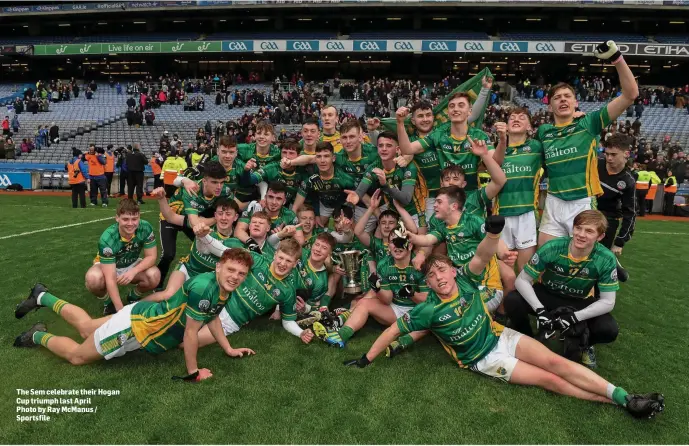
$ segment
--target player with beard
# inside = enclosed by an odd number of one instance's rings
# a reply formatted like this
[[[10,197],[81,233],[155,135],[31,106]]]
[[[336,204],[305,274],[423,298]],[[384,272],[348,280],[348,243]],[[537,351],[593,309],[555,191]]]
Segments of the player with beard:
[[[627,161],[632,141],[631,137],[621,133],[614,133],[605,142],[605,160],[598,160],[598,172],[601,183],[603,194],[597,201],[597,207],[606,217],[608,224],[606,234],[601,243],[613,252],[617,256],[621,256],[623,247],[631,238],[634,230],[637,207],[635,188],[637,182],[627,166]],[[628,279],[628,273],[617,261],[617,271],[619,281],[624,282]]]
[[[156,302],[169,299],[179,290],[186,281],[200,274],[213,271],[218,261],[218,257],[200,252],[195,239],[191,247],[190,254],[180,259],[177,267],[170,275],[165,290],[151,294],[141,300]],[[222,242],[229,247],[244,247],[243,243],[236,238],[232,238],[233,226],[239,215],[239,210],[236,202],[225,199],[221,199],[217,202],[214,216],[216,224],[210,228],[210,236]],[[164,195],[158,197],[162,207],[165,200]]]
[[[277,233],[291,226],[293,230],[289,230],[289,235],[294,237],[301,244],[305,243],[301,232],[301,228],[298,224],[298,220],[295,213],[285,206],[286,198],[286,187],[283,183],[275,181],[269,185],[265,200],[265,209],[261,209],[260,203],[252,202],[242,214],[235,231],[235,236],[244,243],[249,239],[248,228],[251,217],[254,212],[262,210],[269,216],[271,223],[271,231]]]
[[[491,155],[494,149],[487,134],[479,129],[469,126],[468,117],[471,113],[472,109],[470,98],[467,93],[459,92],[450,96],[448,103],[448,114],[451,124],[438,127],[425,137],[413,142],[411,142],[404,125],[405,120],[409,113],[409,109],[403,106],[396,111],[397,125],[397,133],[400,149],[402,154],[417,156],[429,151],[437,157],[439,165],[443,168],[450,164],[458,164],[465,170],[467,183],[466,190],[471,191],[477,189],[478,185],[477,173],[481,159],[471,151],[472,141],[484,141]]]
[[[36,284],[26,299],[16,306],[15,317],[22,318],[31,310],[48,307],[76,329],[84,340],[81,344],[69,338],[48,333],[45,325],[39,322],[16,338],[14,343],[15,347],[33,347],[41,345],[73,365],[83,365],[122,356],[129,352],[141,349],[153,354],[161,353],[176,347],[184,341],[187,376],[176,378],[194,382],[212,377],[211,370],[198,367],[197,356],[201,330],[217,341],[228,356],[237,357],[253,354],[252,350],[244,348],[233,349],[223,333],[223,329],[218,315],[230,299],[245,279],[253,264],[251,256],[246,250],[236,248],[227,251],[220,258],[214,272],[201,274],[188,281],[168,300],[160,302],[137,302],[126,306],[116,314],[97,319],[91,319],[84,310],[49,293],[44,285]]]
[[[492,214],[505,216],[505,227],[502,233],[503,240],[509,249],[518,251],[517,265],[520,272],[536,250],[537,240],[537,219],[536,215],[539,192],[539,184],[542,166],[543,148],[541,142],[527,138],[531,128],[531,117],[527,108],[517,108],[510,110],[507,123],[499,122],[495,124],[500,140],[494,158],[500,164],[508,180],[498,195]]]
[[[319,217],[321,226],[327,225],[335,207],[340,205],[345,202],[345,190],[352,189],[356,186],[354,179],[339,168],[334,165],[335,160],[334,149],[330,142],[319,142],[316,148],[316,164],[318,168],[318,174],[313,175],[303,183],[298,192],[298,194],[292,207],[293,212],[298,213],[300,208],[304,203],[307,196],[315,195],[319,203]]]
[[[487,219],[485,224],[488,235],[479,245],[474,256],[458,269],[448,257],[437,255],[430,257],[424,264],[424,274],[431,290],[425,301],[400,318],[382,333],[362,358],[345,361],[346,366],[366,367],[401,334],[424,330],[429,330],[437,337],[444,348],[460,367],[510,383],[540,387],[553,392],[586,400],[620,405],[636,418],[649,418],[664,410],[664,398],[662,394],[654,393],[642,395],[629,394],[623,389],[608,382],[593,372],[552,352],[538,341],[501,325],[492,320],[479,293],[472,289],[471,280],[481,274],[498,250],[501,230],[504,224],[504,217],[492,216]]]
[[[607,225],[606,217],[597,210],[582,211],[574,218],[574,237],[561,237],[551,240],[538,249],[516,280],[517,291],[510,293],[505,300],[505,309],[513,327],[518,331],[528,335],[532,333],[528,314],[536,314],[538,329],[547,339],[554,335],[554,330],[560,330],[564,337],[571,337],[579,331],[584,335],[577,335],[578,341],[568,356],[591,368],[597,367],[593,344],[614,342],[619,332],[618,324],[610,313],[614,307],[618,285],[615,254],[599,243],[605,236]],[[563,306],[570,309],[557,317],[553,313],[562,311]],[[600,292],[599,296],[592,296],[595,285]],[[569,340],[565,339],[566,353]]]
[[[412,245],[406,237],[400,237],[393,232],[389,233],[388,255],[377,264],[377,268],[380,279],[380,287],[371,298],[362,298],[348,317],[343,317],[344,325],[338,329],[331,328],[319,323],[314,323],[314,334],[326,343],[344,348],[345,344],[357,331],[363,327],[370,316],[383,325],[390,326],[399,318],[408,313],[417,304],[425,300],[428,290],[423,275],[411,265],[412,251]],[[415,339],[421,337],[422,333],[416,333]]]
[[[294,269],[302,253],[301,247],[296,240],[289,238],[281,241],[272,261],[256,253],[251,253],[254,263],[246,281],[236,289],[234,296],[225,306],[219,316],[225,336],[237,332],[242,326],[247,324],[258,316],[269,313],[277,304],[280,308],[283,328],[291,334],[300,338],[306,345],[313,339],[313,332],[309,329],[303,330],[296,324],[296,293],[295,284],[298,280]],[[198,338],[200,347],[216,342],[217,338],[208,330],[202,329],[199,334]],[[222,255],[223,250],[212,250],[213,255]]]
[[[602,130],[606,128],[631,105],[640,92],[634,76],[614,41],[608,41],[597,46],[594,52],[595,57],[614,65],[619,77],[621,94],[599,109],[588,113],[583,117],[576,119],[574,114],[578,105],[574,88],[566,83],[555,84],[550,90],[548,96],[550,100],[549,109],[553,114],[554,124],[544,124],[539,127],[536,137],[543,145],[546,167],[548,174],[548,191],[540,225],[538,245],[541,246],[553,238],[573,236],[573,219],[581,212],[592,208],[592,198],[603,194],[598,173],[597,158],[598,141]]]

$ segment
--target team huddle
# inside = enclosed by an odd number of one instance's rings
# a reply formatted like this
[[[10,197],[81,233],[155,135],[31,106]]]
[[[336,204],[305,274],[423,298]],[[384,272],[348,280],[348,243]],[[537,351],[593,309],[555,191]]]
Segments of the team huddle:
[[[386,327],[365,355],[344,364],[364,368],[382,353],[394,358],[430,332],[460,367],[510,383],[536,386],[577,398],[620,405],[635,417],[650,418],[665,408],[662,393],[630,394],[596,374],[595,344],[614,342],[619,328],[611,313],[624,271],[611,250],[599,242],[608,240],[608,218],[594,208],[596,196],[601,195],[597,153],[599,134],[638,96],[637,82],[613,41],[599,45],[594,55],[615,65],[623,93],[598,110],[580,117],[573,87],[557,83],[548,96],[555,123],[532,132],[528,109],[513,108],[506,123],[498,123],[496,147],[487,134],[475,126],[477,104],[467,92],[451,92],[447,104],[447,122],[435,122],[432,104],[423,102],[396,111],[396,131],[386,130],[371,119],[365,132],[358,120],[348,121],[336,128],[338,112],[332,105],[321,110],[322,132],[316,120],[303,123],[302,140],[286,139],[279,148],[271,124],[259,123],[254,144],[237,144],[231,135],[220,138],[217,155],[175,179],[176,190],[168,196],[162,187],[152,192],[160,206],[161,259],[152,225],[141,218],[138,203],[121,199],[114,222],[101,236],[95,261],[84,277],[88,291],[104,301],[103,317],[93,318],[84,310],[51,294],[45,285],[37,283],[14,311],[17,319],[42,306],[52,310],[77,329],[84,342],[50,334],[41,322],[16,338],[15,347],[42,346],[76,366],[115,358],[137,349],[156,354],[175,348],[183,349],[187,373],[173,378],[193,382],[209,379],[213,372],[198,365],[197,350],[216,341],[229,357],[252,355],[254,350],[230,345],[231,335],[261,315],[280,320],[284,330],[308,345],[314,338],[341,349],[371,318]],[[171,272],[179,231],[192,241],[189,253],[181,257]],[[545,174],[549,184],[541,218],[538,211],[539,182]],[[353,272],[346,258],[356,251],[362,259]],[[485,100],[493,81],[486,79],[476,101]],[[555,353],[546,345],[562,339],[563,354]],[[357,294],[346,293],[345,281],[357,282]],[[534,339],[529,315],[534,315],[538,340]],[[629,147],[605,147],[627,153]],[[119,288],[133,286],[125,296]]]

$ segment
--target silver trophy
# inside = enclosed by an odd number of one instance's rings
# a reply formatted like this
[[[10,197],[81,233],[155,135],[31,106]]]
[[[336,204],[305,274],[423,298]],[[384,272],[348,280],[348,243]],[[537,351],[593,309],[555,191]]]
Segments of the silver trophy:
[[[353,250],[349,251],[345,251],[338,254],[340,261],[340,265],[345,272],[346,273],[345,278],[344,292],[347,294],[358,294],[362,292],[362,287],[358,280],[360,273],[360,268],[362,264],[363,258],[362,252],[357,250]]]

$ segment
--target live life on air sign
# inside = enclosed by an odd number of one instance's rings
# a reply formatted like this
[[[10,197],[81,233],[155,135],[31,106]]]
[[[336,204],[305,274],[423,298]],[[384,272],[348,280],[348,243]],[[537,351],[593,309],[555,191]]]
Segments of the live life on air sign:
[[[234,52],[371,52],[476,53],[551,54],[592,54],[598,43],[592,42],[527,41],[499,41],[429,40],[235,40],[231,41],[186,41],[162,42],[93,43],[40,45],[34,46],[34,56],[64,56],[87,55],[116,53],[120,54]],[[689,44],[654,44],[617,42],[618,46],[622,54],[646,56],[689,57]]]

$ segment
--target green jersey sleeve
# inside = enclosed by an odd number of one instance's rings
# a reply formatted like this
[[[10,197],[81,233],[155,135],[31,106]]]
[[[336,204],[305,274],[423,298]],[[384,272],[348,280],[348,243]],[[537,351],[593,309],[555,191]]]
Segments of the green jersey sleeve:
[[[410,163],[407,167],[403,169],[404,171],[402,185],[416,185],[417,180],[418,176],[418,169],[415,163]]]
[[[199,213],[198,208],[197,210],[198,204],[194,199],[195,197],[190,194],[183,188],[181,188],[181,200],[183,203],[183,214],[188,215],[198,215]],[[201,180],[197,181],[201,187]]]
[[[601,108],[587,114],[581,118],[581,125],[593,135],[597,137],[599,136],[604,128],[607,128],[610,123],[610,120],[608,112],[607,105],[606,105]]]
[[[246,163],[250,159],[255,157],[255,144],[238,144],[237,149],[239,158]]]
[[[142,220],[140,225],[141,235],[141,239],[144,240],[144,244],[143,248],[146,249],[156,247],[156,241],[155,234],[153,230],[152,226],[148,221]]]
[[[465,215],[465,225],[466,229],[465,234],[466,237],[470,237],[480,241],[484,239],[486,235],[485,228],[485,220],[482,218],[475,215]]]
[[[396,323],[401,334],[407,334],[415,331],[419,331],[431,328],[433,314],[434,312],[434,304],[424,302],[416,306],[409,312],[398,319]]]
[[[484,216],[486,212],[487,205],[491,200],[487,196],[485,186],[475,191],[471,191],[467,192],[467,196],[464,211],[477,216]]]
[[[264,181],[268,183],[279,179],[280,167],[278,163],[273,162],[268,164],[261,168],[251,173],[252,183],[257,184]]]
[[[183,291],[187,301],[184,313],[187,316],[195,320],[203,322],[207,321],[207,311],[211,304],[208,294],[209,290],[209,281],[199,275],[197,278],[187,281],[183,286]]]
[[[424,137],[417,140],[422,146],[423,151],[432,150],[436,150],[438,145],[439,137],[445,133],[446,133],[446,129],[441,130],[437,128],[430,133]]]
[[[446,225],[442,222],[430,226],[430,230],[429,234],[435,237],[438,241],[438,243],[445,241],[447,234],[447,229]]]
[[[99,259],[101,264],[116,264],[116,254],[120,248],[113,243],[113,239],[109,235],[109,231],[105,231],[99,240]]]
[[[296,321],[296,295],[295,290],[292,286],[283,288],[283,291],[279,297],[281,318],[286,321]],[[292,279],[292,284],[297,283],[296,279]]]
[[[600,292],[611,292],[620,290],[617,274],[617,263],[613,253],[611,252],[606,252],[606,255],[600,256],[597,260],[597,267],[600,271],[600,277],[597,284]]]
[[[536,251],[524,268],[524,271],[536,281],[545,270],[548,264],[553,260],[553,256],[558,254],[556,249],[552,249],[554,245],[553,242],[557,242],[557,238],[547,242]]]

